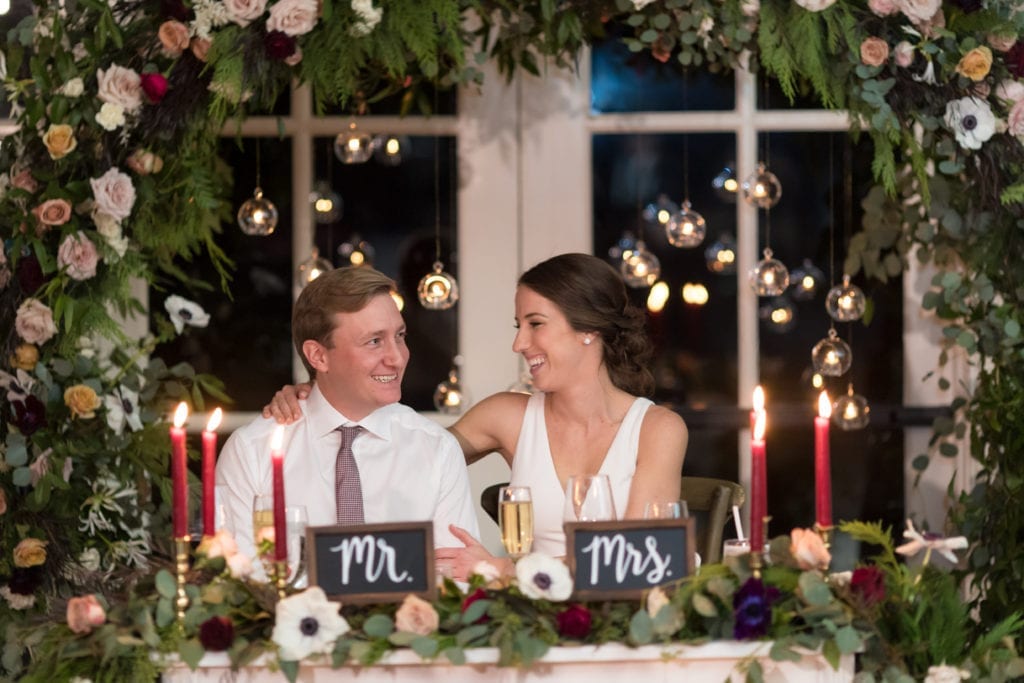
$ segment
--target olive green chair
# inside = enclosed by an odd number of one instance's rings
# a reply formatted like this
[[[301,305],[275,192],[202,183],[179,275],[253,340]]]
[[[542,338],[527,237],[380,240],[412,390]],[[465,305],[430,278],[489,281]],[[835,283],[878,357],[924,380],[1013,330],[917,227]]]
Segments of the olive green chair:
[[[696,547],[704,563],[715,563],[721,560],[724,528],[732,521],[732,505],[742,506],[745,500],[745,493],[743,487],[733,481],[711,478],[682,476],[681,481],[680,498],[686,501],[691,515],[696,518]],[[508,482],[502,482],[488,486],[482,491],[480,501],[482,508],[497,524],[499,520],[498,501],[499,489]]]

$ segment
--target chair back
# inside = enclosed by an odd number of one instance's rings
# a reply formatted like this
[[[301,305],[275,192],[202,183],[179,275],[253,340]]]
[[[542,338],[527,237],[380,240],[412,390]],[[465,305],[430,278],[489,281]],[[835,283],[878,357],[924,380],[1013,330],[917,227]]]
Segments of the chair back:
[[[686,501],[691,514],[697,518],[697,547],[703,563],[716,563],[721,561],[724,528],[732,518],[732,505],[741,506],[745,500],[745,492],[742,486],[735,482],[729,480],[713,478],[682,476],[681,482],[680,498]]]
[[[482,509],[493,519],[496,524],[500,524],[499,519],[499,496],[500,488],[508,485],[508,482],[499,482],[486,487],[481,493],[480,502]]]

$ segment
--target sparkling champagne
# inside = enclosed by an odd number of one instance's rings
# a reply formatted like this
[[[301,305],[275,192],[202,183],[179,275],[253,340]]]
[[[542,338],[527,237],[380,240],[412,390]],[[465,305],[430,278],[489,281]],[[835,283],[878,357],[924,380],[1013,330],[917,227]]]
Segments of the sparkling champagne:
[[[261,509],[253,511],[253,529],[254,541],[258,549],[261,537],[273,538],[274,522],[274,513],[272,509]],[[264,529],[269,529],[269,534],[264,531]]]
[[[502,501],[499,510],[499,514],[503,545],[511,557],[518,558],[530,552],[534,536],[532,503],[528,501],[522,501],[510,502]]]

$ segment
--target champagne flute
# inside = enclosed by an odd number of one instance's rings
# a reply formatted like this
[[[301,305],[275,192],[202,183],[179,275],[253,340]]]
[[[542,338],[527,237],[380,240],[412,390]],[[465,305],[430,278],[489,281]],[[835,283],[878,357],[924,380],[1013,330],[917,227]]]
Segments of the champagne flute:
[[[607,475],[598,474],[596,475],[577,475],[569,477],[566,492],[563,519],[567,521],[607,521],[616,519],[616,515],[610,481]]]
[[[523,486],[504,486],[499,489],[499,520],[503,545],[511,559],[517,560],[530,552],[534,538],[532,498],[530,488]]]
[[[308,515],[304,505],[290,505],[285,508],[286,540],[288,553],[289,587],[295,587],[306,579],[305,529],[308,525]],[[276,541],[275,536],[273,495],[255,495],[253,506],[253,535],[255,546],[265,572],[267,576],[272,576],[274,569],[274,560],[273,545]],[[260,553],[260,545],[268,540],[271,544],[267,552]]]
[[[659,500],[646,503],[644,514],[644,519],[674,519],[689,518],[689,513],[688,506],[685,500]]]

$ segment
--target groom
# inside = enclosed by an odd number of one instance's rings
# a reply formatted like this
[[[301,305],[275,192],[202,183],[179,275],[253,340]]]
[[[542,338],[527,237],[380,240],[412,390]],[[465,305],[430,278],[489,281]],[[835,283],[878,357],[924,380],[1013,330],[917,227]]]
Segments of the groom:
[[[315,384],[308,398],[302,402],[302,419],[285,427],[284,477],[286,505],[305,505],[311,526],[432,520],[434,547],[461,546],[448,530],[450,523],[478,534],[463,453],[454,437],[445,429],[400,403],[402,378],[409,359],[405,324],[392,296],[396,283],[381,273],[366,266],[342,268],[325,273],[304,288],[294,307],[291,327],[294,345]],[[255,557],[252,521],[253,497],[271,492],[270,438],[278,423],[262,417],[235,431],[226,442],[217,464],[217,484],[224,493],[229,525],[242,551]]]

